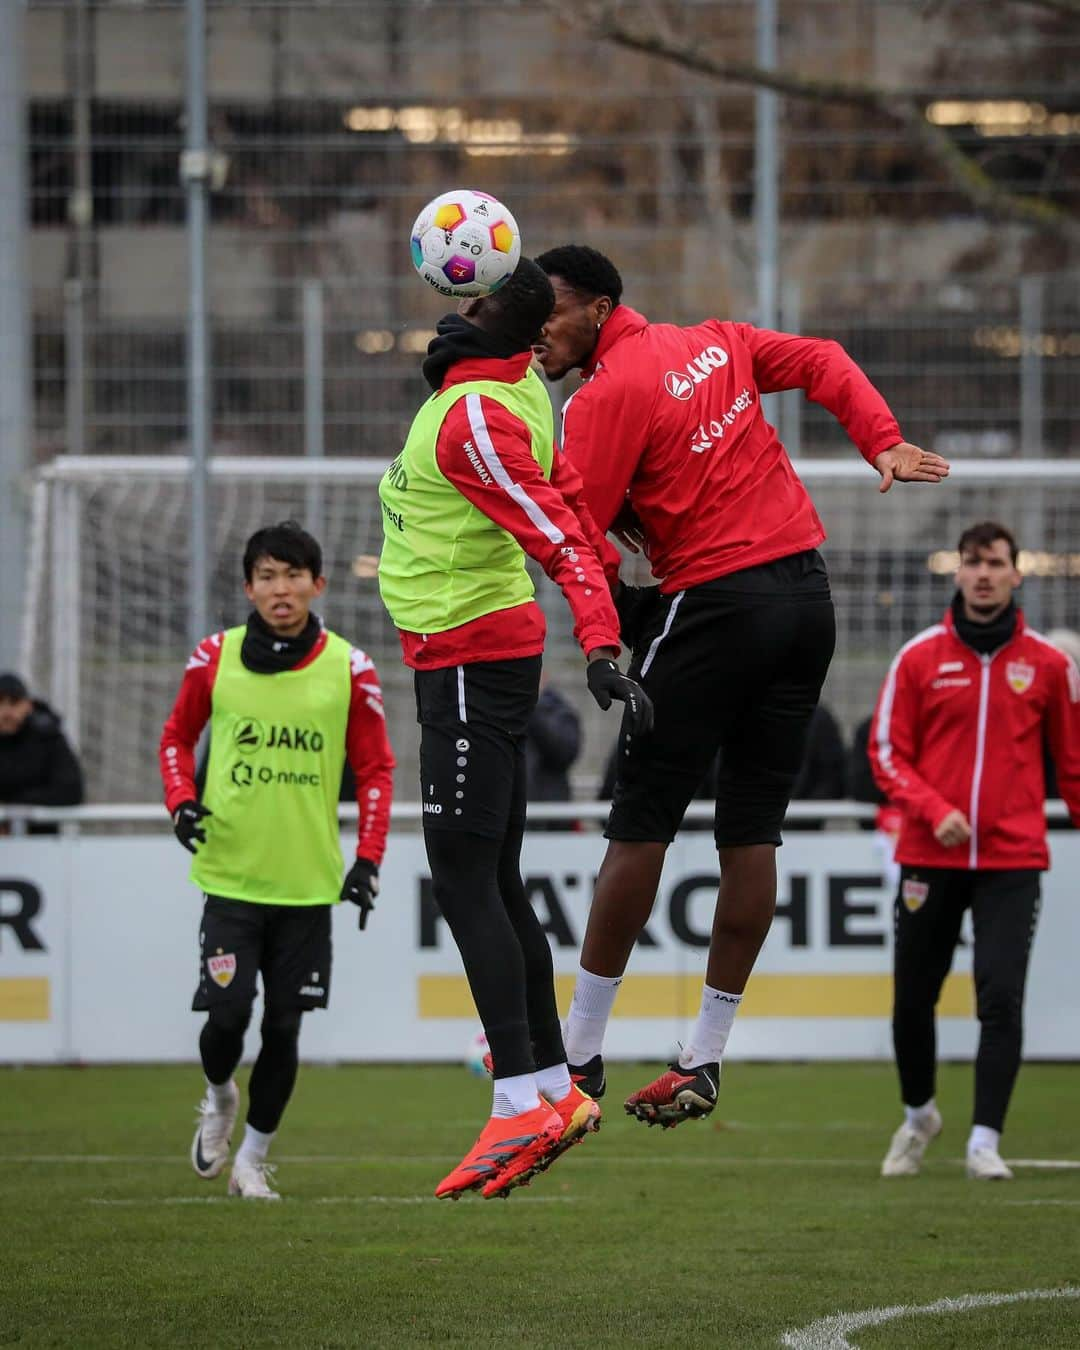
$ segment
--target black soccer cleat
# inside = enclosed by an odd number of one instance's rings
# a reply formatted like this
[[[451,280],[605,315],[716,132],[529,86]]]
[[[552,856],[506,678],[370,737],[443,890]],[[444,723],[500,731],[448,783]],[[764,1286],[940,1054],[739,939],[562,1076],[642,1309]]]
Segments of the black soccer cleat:
[[[581,1065],[567,1064],[572,1083],[593,1099],[601,1099],[606,1091],[606,1077],[602,1056],[598,1053]]]

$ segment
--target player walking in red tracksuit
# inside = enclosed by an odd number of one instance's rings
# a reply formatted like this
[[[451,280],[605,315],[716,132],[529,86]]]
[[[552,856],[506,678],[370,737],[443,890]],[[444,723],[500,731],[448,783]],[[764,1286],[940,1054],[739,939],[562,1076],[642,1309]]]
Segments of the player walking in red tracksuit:
[[[963,912],[971,907],[974,932],[974,972],[980,1039],[976,1060],[973,1126],[967,1146],[967,1172],[973,1179],[1010,1179],[1012,1174],[999,1155],[999,1141],[1021,1057],[1023,993],[1039,903],[1039,874],[1048,867],[1045,818],[1044,736],[1054,757],[1060,790],[1075,824],[1080,822],[1080,673],[1070,658],[1027,626],[1012,594],[1020,582],[1016,543],[1007,528],[987,521],[965,530],[959,545],[958,593],[942,622],[917,635],[896,655],[883,685],[871,730],[869,754],[876,781],[904,816],[896,854],[902,873],[895,909],[894,1042],[905,1114],[882,1165],[883,1176],[916,1175],[928,1144],[942,1127],[935,1094],[935,1006],[957,944]]]
[[[687,328],[653,323],[621,303],[622,281],[612,263],[594,250],[574,245],[551,250],[537,260],[553,280],[557,303],[536,350],[547,375],[555,380],[579,366],[588,380],[565,406],[563,451],[581,474],[590,511],[601,530],[617,529],[631,507],[660,588],[639,633],[622,632],[635,649],[630,671],[654,700],[655,730],[622,757],[606,836],[611,840],[598,878],[567,1030],[566,1052],[588,1092],[603,1086],[602,1038],[630,952],[652,909],[667,847],[719,746],[723,749],[714,827],[722,872],[701,1009],[678,1063],[626,1102],[627,1109],[645,1122],[669,1125],[713,1110],[719,1066],[736,1010],[776,907],[775,849],[836,637],[825,565],[816,550],[826,536],[813,505],[760,405],[762,393],[797,387],[836,416],[888,489],[895,479],[937,483],[948,471],[945,461],[904,442],[886,402],[838,344],[713,319]]]

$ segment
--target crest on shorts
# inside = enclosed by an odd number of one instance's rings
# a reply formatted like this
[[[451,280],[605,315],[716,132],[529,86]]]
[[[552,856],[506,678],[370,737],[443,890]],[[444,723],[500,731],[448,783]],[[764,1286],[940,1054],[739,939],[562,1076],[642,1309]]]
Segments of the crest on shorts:
[[[926,901],[929,891],[929,884],[908,877],[908,879],[903,880],[901,887],[901,898],[907,910],[912,913],[916,912]]]
[[[218,954],[207,958],[207,966],[210,976],[218,986],[224,988],[230,985],[236,973],[237,964],[234,952],[226,954]]]
[[[1031,665],[1021,661],[1008,662],[1006,669],[1006,678],[1011,689],[1018,694],[1023,694],[1030,688],[1035,676],[1035,668]]]

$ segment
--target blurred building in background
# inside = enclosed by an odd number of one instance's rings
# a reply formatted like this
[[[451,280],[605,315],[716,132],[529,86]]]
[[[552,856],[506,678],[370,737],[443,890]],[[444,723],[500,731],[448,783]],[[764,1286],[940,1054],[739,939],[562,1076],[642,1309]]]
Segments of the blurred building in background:
[[[417,362],[446,303],[417,280],[408,261],[408,228],[423,201],[456,183],[505,198],[521,223],[527,253],[572,240],[600,246],[623,270],[627,301],[654,317],[689,323],[710,314],[756,320],[755,89],[730,70],[754,62],[756,0],[702,0],[599,7],[481,0],[314,0],[212,3],[208,4],[209,126],[216,157],[209,238],[214,456],[290,458],[310,450],[311,347],[318,346],[320,441],[328,460],[392,456],[424,391]],[[947,570],[931,562],[973,515],[994,511],[1013,525],[1039,561],[1025,590],[1039,623],[1078,626],[1080,487],[1068,465],[1080,436],[1080,19],[1049,3],[916,4],[900,0],[780,0],[777,65],[792,85],[809,82],[813,96],[780,99],[780,326],[840,339],[891,400],[907,436],[955,459],[1060,459],[1062,475],[1025,494],[1022,478],[878,503],[874,481],[829,415],[793,396],[773,410],[789,447],[809,466],[832,456],[850,461],[851,477],[811,483],[832,539],[828,554],[840,609],[841,643],[827,698],[849,729],[864,716],[896,641],[936,617],[948,597]],[[184,191],[177,170],[184,139],[184,8],[182,0],[30,0],[26,27],[36,463],[71,455],[164,457],[186,454],[185,356],[188,286]],[[65,478],[62,464],[36,499],[26,673],[39,683],[79,677],[76,735],[97,800],[156,797],[152,746],[185,657],[185,489],[175,475],[113,476]],[[328,619],[375,655],[396,713],[391,727],[406,765],[412,736],[407,680],[363,559],[379,546],[372,482],[324,480],[315,494],[267,469],[262,477],[214,480],[214,622],[235,622],[244,612],[234,565],[246,531],[293,514],[324,538],[332,570]],[[722,80],[602,35],[587,15],[605,8],[644,45],[667,45],[726,64]],[[543,588],[559,685],[572,689],[577,669],[560,598]],[[614,728],[588,709],[583,774],[596,774]],[[1015,203],[1039,192],[1044,219]]]

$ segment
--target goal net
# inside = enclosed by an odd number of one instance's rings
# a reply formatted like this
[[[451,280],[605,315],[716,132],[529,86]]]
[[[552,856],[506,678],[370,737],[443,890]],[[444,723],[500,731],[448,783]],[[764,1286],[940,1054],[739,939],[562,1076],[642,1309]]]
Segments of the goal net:
[[[181,458],[68,458],[47,466],[34,487],[28,595],[22,644],[24,673],[63,716],[83,759],[91,799],[102,803],[160,800],[156,747],[188,656],[190,498],[188,461]],[[849,459],[798,462],[830,537],[825,549],[838,616],[838,647],[823,698],[847,734],[869,713],[890,658],[904,640],[938,618],[951,597],[955,542],[962,528],[978,519],[997,518],[1014,530],[1024,547],[1022,604],[1036,628],[1080,627],[1080,465],[1056,461],[960,462],[942,487],[900,485],[881,496],[877,477],[854,455]],[[402,801],[416,798],[417,731],[410,673],[402,666],[396,633],[380,603],[373,567],[382,540],[377,484],[384,465],[373,461],[219,458],[210,465],[211,629],[242,622],[246,612],[240,561],[246,538],[262,525],[293,517],[322,542],[329,584],[320,608],[327,624],[374,657],[384,689],[389,729],[399,764],[397,791]],[[567,608],[557,588],[540,574],[537,591],[550,625],[545,671],[581,711],[586,741],[574,773],[581,795],[590,795],[617,731],[616,714],[602,714],[588,697]],[[640,560],[629,560],[627,578],[640,580]]]

